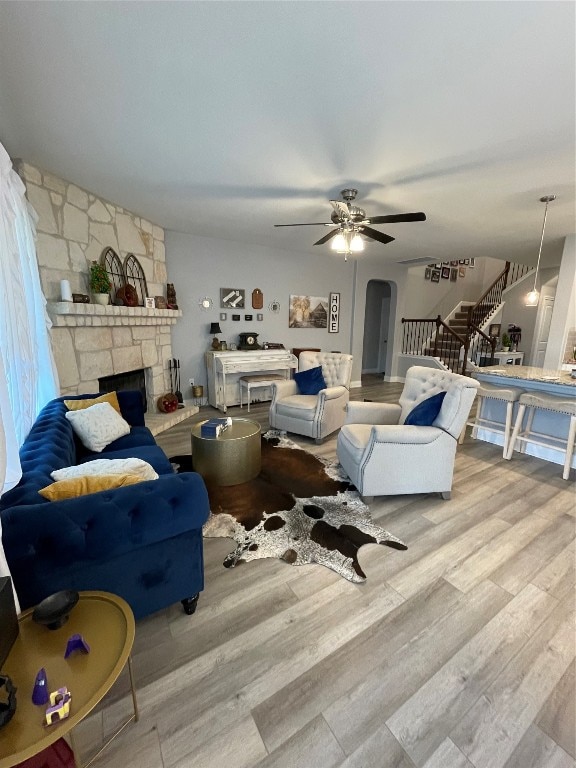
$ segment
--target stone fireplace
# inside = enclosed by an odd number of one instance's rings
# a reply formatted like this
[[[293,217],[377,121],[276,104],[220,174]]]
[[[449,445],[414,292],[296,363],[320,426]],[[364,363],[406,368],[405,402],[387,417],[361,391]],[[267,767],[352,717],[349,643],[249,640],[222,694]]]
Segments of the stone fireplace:
[[[62,395],[99,392],[99,378],[145,369],[148,414],[157,413],[156,400],[170,389],[168,362],[172,357],[171,328],[183,314],[176,310],[61,302],[60,280],[69,280],[72,292],[89,294],[88,275],[91,260],[98,261],[105,247],[113,248],[122,261],[131,253],[138,259],[144,272],[149,296],[166,296],[167,275],[163,229],[113,203],[56,176],[22,161],[15,161],[15,166],[26,186],[28,198],[38,216],[36,249],[42,289],[47,300],[47,311],[52,322],[51,339]]]
[[[100,391],[99,382],[101,378],[144,369],[148,413],[157,412],[156,399],[169,390],[168,361],[172,358],[171,327],[182,314],[179,310],[161,310],[138,307],[133,308],[62,302],[50,302],[47,307],[53,323],[52,334],[53,346],[62,394],[94,393]]]

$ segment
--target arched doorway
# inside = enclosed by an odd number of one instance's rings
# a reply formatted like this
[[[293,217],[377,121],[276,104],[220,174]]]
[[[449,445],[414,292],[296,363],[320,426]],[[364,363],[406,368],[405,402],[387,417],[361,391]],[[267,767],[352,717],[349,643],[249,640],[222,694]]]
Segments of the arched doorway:
[[[390,366],[393,349],[393,328],[391,328],[392,287],[389,282],[380,280],[371,280],[367,283],[366,292],[362,363],[362,374],[384,374]]]

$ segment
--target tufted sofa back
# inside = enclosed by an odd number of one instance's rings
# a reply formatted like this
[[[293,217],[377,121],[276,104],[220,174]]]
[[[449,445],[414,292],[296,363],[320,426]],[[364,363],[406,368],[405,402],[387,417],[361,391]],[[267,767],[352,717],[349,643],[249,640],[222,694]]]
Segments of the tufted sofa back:
[[[473,379],[444,370],[420,366],[414,366],[407,370],[404,388],[399,400],[402,409],[400,419],[401,425],[410,411],[422,401],[442,391],[446,392],[440,412],[433,425],[442,429],[449,433],[454,437],[458,438],[466,420],[477,390],[479,383]]]
[[[299,371],[321,366],[324,379],[328,387],[343,386],[349,389],[352,369],[352,355],[333,352],[326,352],[304,351],[300,353],[299,362]]]

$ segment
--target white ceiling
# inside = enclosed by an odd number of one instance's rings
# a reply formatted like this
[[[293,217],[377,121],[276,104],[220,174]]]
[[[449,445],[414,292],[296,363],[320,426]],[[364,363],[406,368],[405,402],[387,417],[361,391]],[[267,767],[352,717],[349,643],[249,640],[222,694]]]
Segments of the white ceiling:
[[[169,229],[314,254],[312,243],[328,231],[320,227],[273,229],[275,223],[329,221],[329,201],[348,185],[359,189],[358,202],[370,215],[423,210],[428,221],[377,226],[397,239],[391,245],[369,244],[369,256],[386,261],[492,256],[535,263],[543,215],[542,194],[558,194],[548,213],[544,259],[556,259],[563,235],[575,231],[575,5],[571,2],[366,2],[360,1],[278,2],[24,2],[0,1],[0,140],[10,153],[68,179]]]

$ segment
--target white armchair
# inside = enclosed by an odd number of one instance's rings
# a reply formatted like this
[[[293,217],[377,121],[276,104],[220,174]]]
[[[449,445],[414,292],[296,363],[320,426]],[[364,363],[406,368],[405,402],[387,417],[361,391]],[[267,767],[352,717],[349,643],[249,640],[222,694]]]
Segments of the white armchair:
[[[299,358],[299,372],[320,366],[327,386],[316,395],[299,395],[295,380],[280,381],[273,383],[269,419],[270,427],[276,429],[310,437],[319,442],[343,425],[346,417],[345,409],[349,399],[349,391],[352,366],[352,356],[342,353],[302,351]]]
[[[350,402],[347,408],[346,423],[338,434],[337,455],[341,465],[362,496],[366,497],[386,495],[438,492],[446,499],[450,498],[455,454],[460,434],[467,420],[479,383],[473,379],[443,370],[418,366],[414,366],[407,371],[405,385],[398,404]],[[439,412],[431,426],[404,425],[405,418],[418,404],[442,391],[446,393]]]

